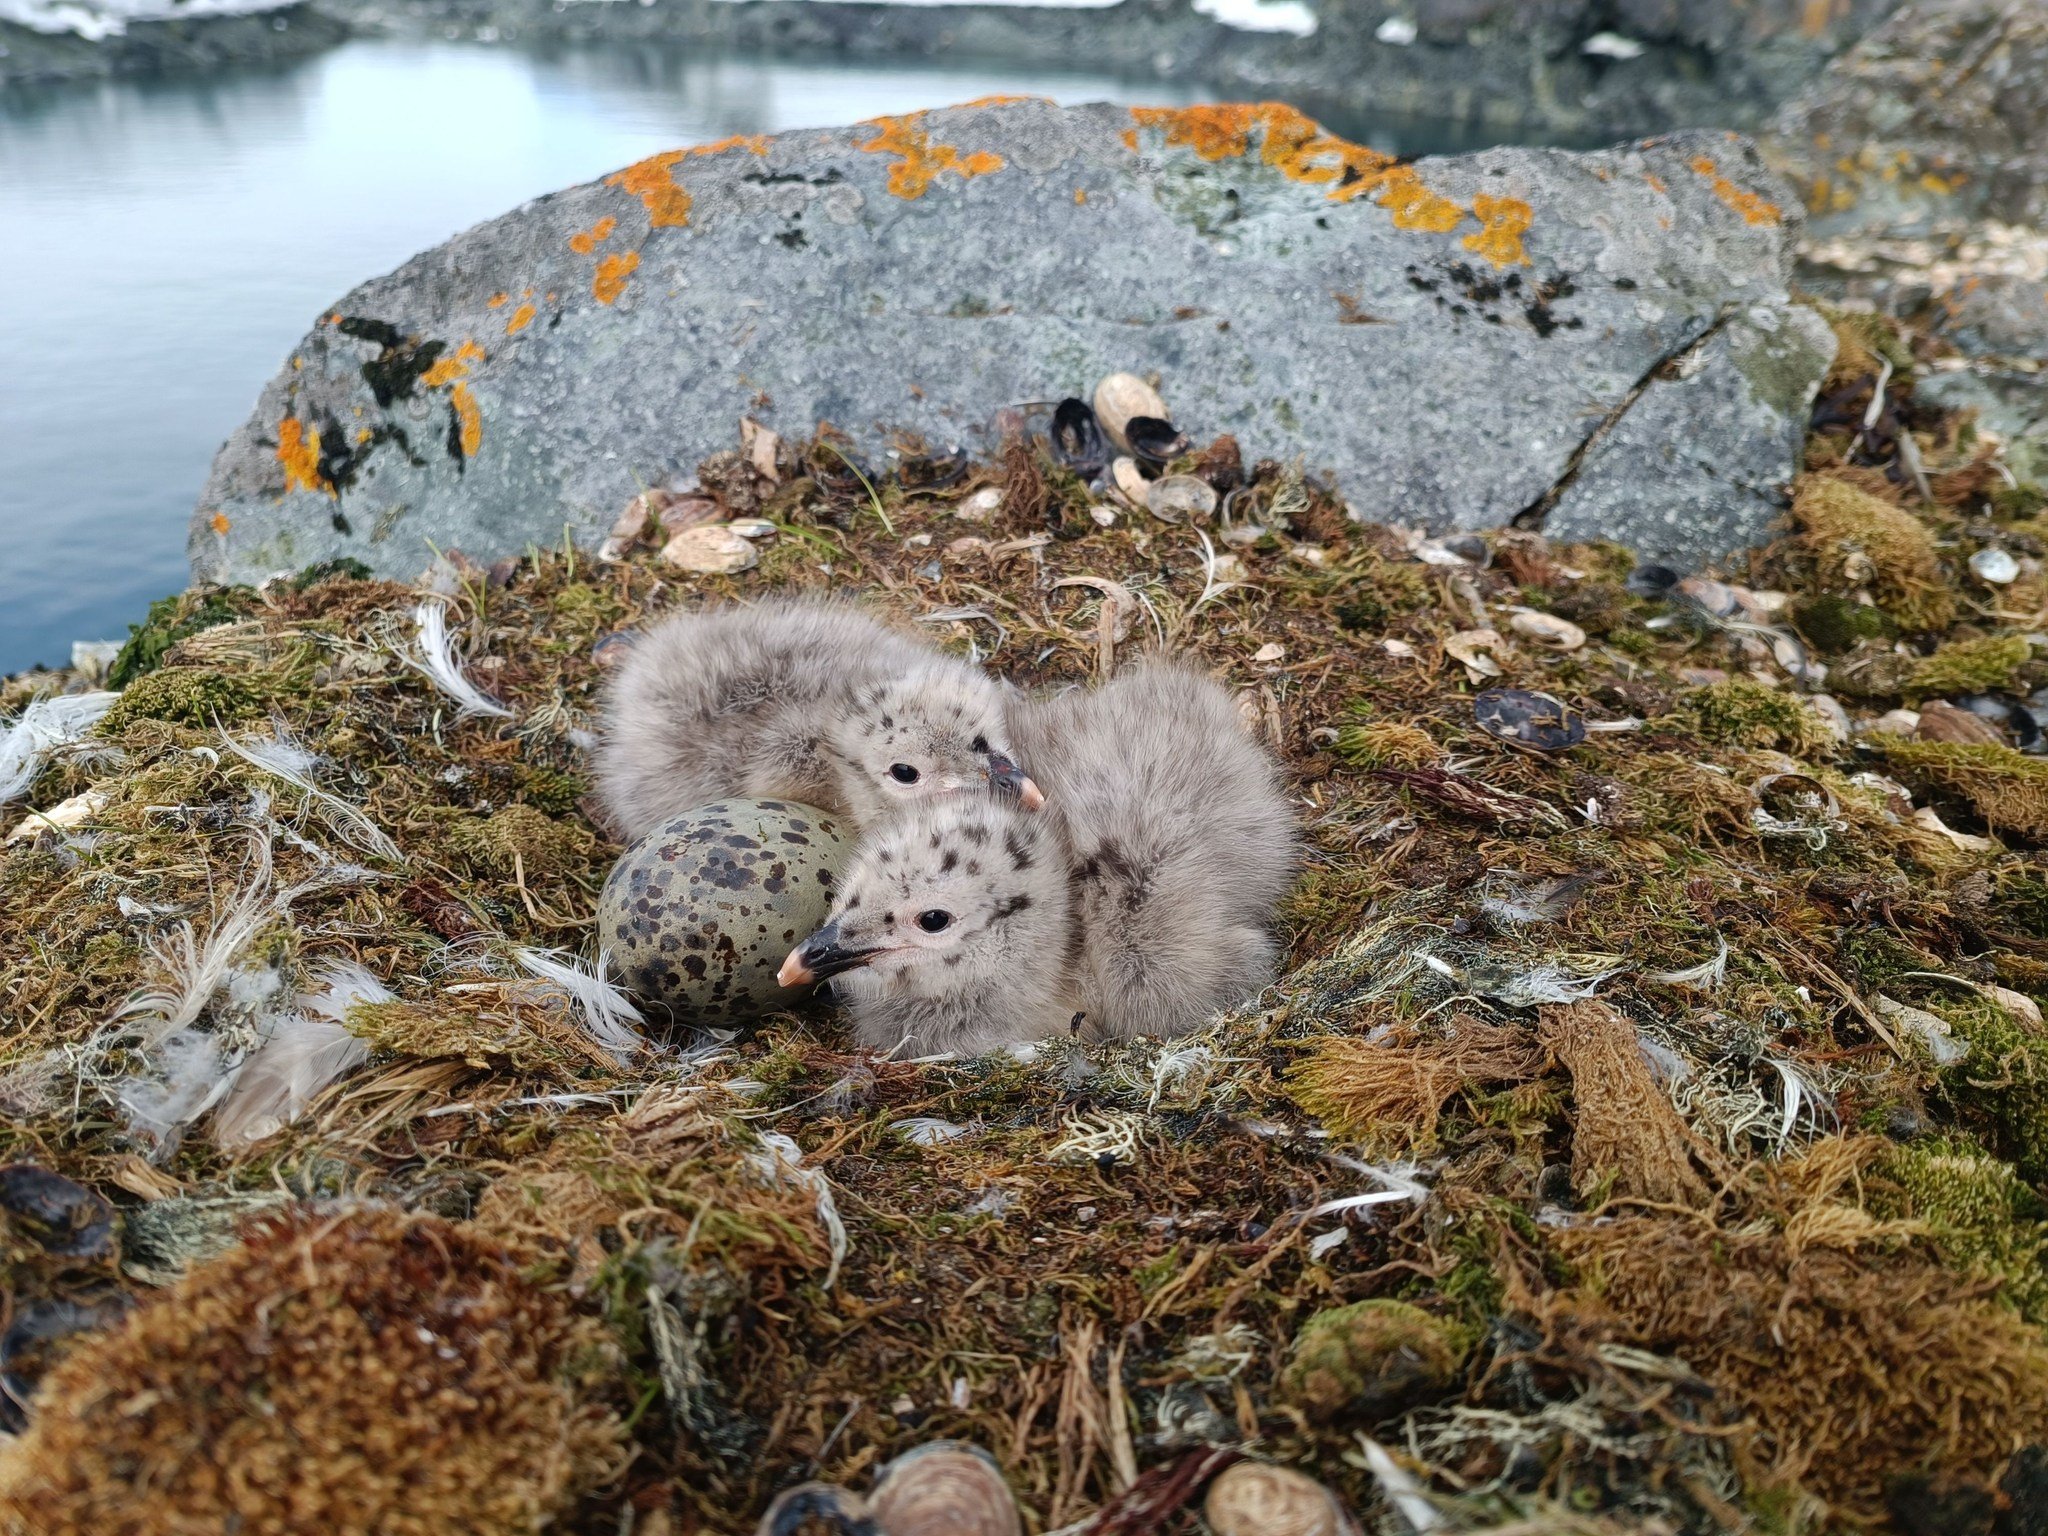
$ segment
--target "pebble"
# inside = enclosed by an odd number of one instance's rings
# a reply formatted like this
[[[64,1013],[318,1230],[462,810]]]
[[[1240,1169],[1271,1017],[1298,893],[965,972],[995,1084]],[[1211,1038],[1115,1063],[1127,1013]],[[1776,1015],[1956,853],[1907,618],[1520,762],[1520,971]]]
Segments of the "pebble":
[[[662,561],[686,571],[704,574],[732,574],[752,568],[758,563],[758,555],[751,542],[726,524],[708,524],[685,529],[675,534],[661,550]]]

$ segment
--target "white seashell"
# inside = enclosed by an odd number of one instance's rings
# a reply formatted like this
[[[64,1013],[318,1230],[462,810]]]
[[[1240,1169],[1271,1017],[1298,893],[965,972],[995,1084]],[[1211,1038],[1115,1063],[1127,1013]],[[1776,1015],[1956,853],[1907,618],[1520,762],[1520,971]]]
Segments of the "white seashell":
[[[956,505],[953,515],[958,520],[970,522],[987,522],[1002,505],[1003,491],[997,487],[985,487],[974,492]]]
[[[1105,504],[1097,504],[1089,507],[1089,515],[1097,526],[1106,528],[1114,525],[1119,517],[1115,509]]]
[[[1096,386],[1092,402],[1097,421],[1105,433],[1120,450],[1130,452],[1130,445],[1124,433],[1125,424],[1134,417],[1168,418],[1168,412],[1162,398],[1146,381],[1130,373],[1121,372],[1108,375]]]
[[[1878,717],[1868,725],[1867,729],[1870,733],[1911,737],[1916,733],[1920,719],[1919,712],[1909,709],[1895,708]]]
[[[750,540],[771,538],[779,531],[775,523],[767,519],[755,518],[739,518],[726,525],[736,534]]]
[[[1528,608],[1514,609],[1509,628],[1549,649],[1560,651],[1576,650],[1586,645],[1587,635],[1581,627],[1559,617]]]
[[[955,1442],[936,1441],[903,1454],[884,1468],[867,1502],[872,1515],[887,1536],[1021,1536],[1022,1524],[1015,1500],[998,1467],[983,1453]]]
[[[1318,1482],[1289,1468],[1248,1461],[1233,1464],[1213,1480],[1204,1503],[1204,1516],[1218,1536],[1343,1536],[1350,1524],[1335,1497]]]
[[[1492,628],[1459,631],[1446,638],[1442,644],[1445,652],[1465,665],[1473,681],[1502,676],[1504,671],[1489,652],[1506,648],[1503,638]]]
[[[757,564],[758,557],[752,544],[726,524],[709,524],[686,529],[674,535],[662,549],[660,558],[666,563],[686,571],[707,574],[731,574],[749,569]]]
[[[1394,46],[1408,46],[1414,43],[1418,35],[1418,29],[1415,22],[1405,17],[1393,16],[1381,22],[1374,34],[1377,41]]]
[[[1194,476],[1177,475],[1167,477],[1151,484],[1147,491],[1145,504],[1155,517],[1170,522],[1206,523],[1214,514],[1217,504],[1216,492],[1208,483]]]
[[[1112,464],[1112,474],[1117,490],[1133,507],[1142,510],[1147,508],[1149,484],[1142,475],[1135,460],[1128,457],[1120,457]]]
[[[1251,658],[1254,664],[1277,663],[1285,659],[1285,647],[1277,642],[1267,642]]]
[[[32,811],[10,830],[5,839],[6,844],[31,840],[45,830],[70,830],[83,825],[106,807],[109,799],[107,792],[96,789],[90,789],[64,800],[44,811]]]
[[[2005,550],[1993,547],[1982,549],[1973,554],[1968,562],[1971,570],[1979,579],[1989,584],[2004,585],[2013,582],[2021,572],[2017,560]]]

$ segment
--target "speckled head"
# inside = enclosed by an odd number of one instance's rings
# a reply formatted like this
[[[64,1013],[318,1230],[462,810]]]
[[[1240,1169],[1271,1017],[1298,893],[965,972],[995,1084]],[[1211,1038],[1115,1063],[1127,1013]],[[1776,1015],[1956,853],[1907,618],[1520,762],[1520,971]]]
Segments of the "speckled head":
[[[832,728],[830,745],[839,763],[841,793],[861,826],[871,827],[897,811],[937,796],[995,790],[1029,811],[1043,805],[1043,795],[1010,753],[1005,707],[1009,690],[1004,684],[970,667],[946,661],[859,690]]]
[[[1067,895],[1064,870],[1043,819],[1024,813],[1003,797],[984,794],[940,797],[899,815],[863,837],[826,923],[791,950],[779,973],[784,985],[799,986],[834,975],[849,994],[878,993],[935,998],[968,990],[1023,966],[1056,971],[1066,934]]]

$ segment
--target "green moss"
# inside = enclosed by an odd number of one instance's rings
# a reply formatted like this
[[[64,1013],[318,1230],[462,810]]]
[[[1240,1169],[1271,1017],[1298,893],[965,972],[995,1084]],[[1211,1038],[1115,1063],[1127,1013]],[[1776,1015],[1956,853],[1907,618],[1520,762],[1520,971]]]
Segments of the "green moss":
[[[1826,756],[1835,743],[1821,717],[1800,698],[1744,678],[1734,678],[1694,690],[1683,699],[1677,712],[1682,724],[1707,741],[1722,746],[1758,749],[1777,749],[1805,759]]]
[[[1913,786],[1936,789],[1961,798],[1992,828],[2036,839],[2048,838],[2048,761],[2026,756],[2006,746],[1886,738],[1880,749],[1889,768]]]
[[[2030,482],[2023,481],[2015,486],[2002,486],[1991,493],[1990,502],[1995,517],[2008,520],[2034,519],[2048,509],[2048,490]]]
[[[529,877],[561,874],[589,861],[597,841],[587,829],[573,823],[554,820],[535,805],[518,804],[506,807],[485,819],[467,818],[455,824],[446,835],[449,848],[477,871],[501,878],[512,878],[521,871]]]
[[[2048,1209],[2034,1190],[2022,1182],[2012,1166],[1960,1141],[1932,1139],[1891,1150],[1878,1169],[1896,1188],[1872,1199],[1874,1213],[1888,1217],[1908,1217],[1924,1222],[1944,1260],[1957,1268],[1999,1280],[2009,1300],[2034,1323],[2048,1322]]]
[[[2024,636],[2015,634],[1957,641],[1944,645],[1915,665],[1907,681],[1906,692],[1915,697],[1933,697],[1998,691],[2011,687],[2016,673],[2031,658],[2031,645]]]
[[[1453,1388],[1466,1350],[1454,1327],[1406,1302],[1376,1299],[1314,1313],[1299,1329],[1281,1383],[1281,1393],[1313,1419],[1326,1421],[1345,1417],[1373,1423],[1411,1405],[1440,1397]]]
[[[552,817],[565,817],[575,813],[579,800],[589,791],[588,781],[581,776],[549,768],[522,767],[516,777],[518,792],[527,803]]]
[[[1945,579],[1932,532],[1911,514],[1845,480],[1814,474],[1801,482],[1793,504],[1800,540],[1825,587],[1845,596],[1870,587],[1888,616],[1908,632],[1943,629],[1955,616],[1955,598]]]
[[[1943,1002],[1938,1009],[1958,1038],[1969,1046],[1968,1055],[1941,1073],[1942,1087],[1955,1105],[1960,1119],[2030,1181],[2048,1180],[2048,1039],[1991,1000],[1978,999],[1965,1002]]]
[[[157,720],[198,728],[238,724],[260,716],[264,707],[261,695],[244,680],[208,669],[176,668],[149,672],[130,683],[100,724],[100,733],[113,736],[139,720]]]
[[[1835,595],[1823,594],[1795,608],[1794,617],[1799,632],[1826,654],[1842,654],[1867,640],[1887,640],[1896,633],[1896,629],[1881,609]]]
[[[1340,727],[1335,748],[1338,755],[1353,766],[1368,770],[1382,768],[1414,769],[1436,763],[1443,754],[1429,734],[1418,727],[1393,721],[1375,720],[1366,713],[1354,711],[1348,722]]]
[[[327,580],[341,578],[362,581],[374,580],[374,571],[361,561],[347,556],[307,566],[290,580],[292,590],[302,592]]]
[[[130,635],[108,672],[108,685],[119,689],[160,666],[166,653],[181,640],[215,626],[241,619],[253,604],[255,595],[249,589],[237,587],[219,591],[182,593],[153,602],[141,624],[130,626]]]

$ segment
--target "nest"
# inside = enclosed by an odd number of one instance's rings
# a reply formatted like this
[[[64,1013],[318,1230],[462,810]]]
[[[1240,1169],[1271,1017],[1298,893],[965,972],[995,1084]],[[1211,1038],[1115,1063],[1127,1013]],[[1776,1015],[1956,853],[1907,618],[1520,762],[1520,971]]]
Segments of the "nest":
[[[1892,372],[1884,433],[1817,435],[1787,540],[1752,559],[1754,613],[1642,595],[1621,552],[1503,533],[1475,557],[1346,518],[1338,489],[1218,441],[1170,467],[1217,490],[1223,521],[1170,525],[1086,485],[1026,435],[980,466],[903,450],[900,475],[853,475],[830,446],[762,443],[713,467],[695,500],[773,523],[751,572],[681,578],[624,518],[610,564],[565,549],[481,572],[451,551],[412,589],[343,569],[157,604],[115,668],[123,696],[29,760],[0,855],[0,1092],[8,1157],[40,1174],[0,1186],[9,1392],[27,1400],[25,1436],[0,1450],[0,1505],[19,1529],[125,1531],[159,1507],[200,1528],[747,1532],[779,1490],[812,1477],[860,1486],[888,1456],[937,1436],[975,1441],[1000,1459],[1035,1528],[1191,1529],[1196,1472],[1237,1449],[1303,1466],[1382,1528],[1421,1499],[1452,1529],[1708,1531],[1831,1519],[1865,1524],[1996,1507],[2025,1518],[2048,1400],[2039,1267],[2048,1158],[2048,892],[2042,760],[2009,747],[1838,735],[1804,694],[1825,676],[1865,715],[1949,689],[2040,687],[2026,578],[1994,597],[1967,578],[1973,544],[2036,548],[1997,465]],[[1223,679],[1284,766],[1309,843],[1277,986],[1189,1038],[908,1064],[861,1057],[828,1013],[776,1016],[748,1038],[644,1038],[601,975],[588,926],[616,846],[582,808],[596,695],[619,636],[671,603],[845,590],[1032,689],[1090,685],[1150,649],[1189,655]],[[1584,719],[1585,741],[1554,752],[1490,735],[1473,709],[1481,685],[1547,692]],[[261,1057],[286,1123],[256,1141],[216,1138],[219,1098]],[[1852,419],[1898,338],[1849,322],[1833,390]],[[0,687],[5,711],[75,680],[43,674]],[[1910,423],[1930,501],[1897,448]],[[378,990],[332,982],[347,961]]]

